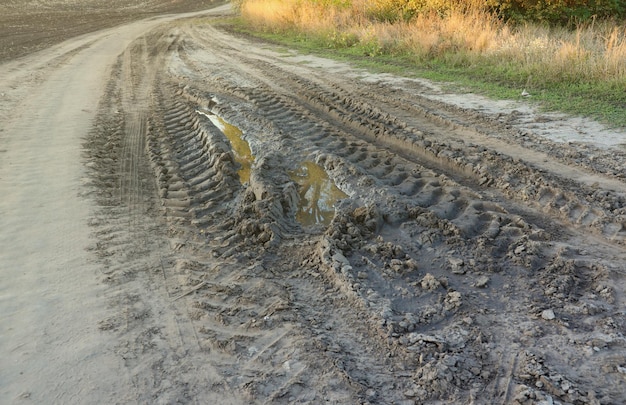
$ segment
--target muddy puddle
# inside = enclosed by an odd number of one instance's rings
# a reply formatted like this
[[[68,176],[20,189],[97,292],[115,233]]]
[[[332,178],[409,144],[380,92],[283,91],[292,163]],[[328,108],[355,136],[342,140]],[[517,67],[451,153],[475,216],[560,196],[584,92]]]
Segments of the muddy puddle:
[[[297,183],[299,187],[300,201],[296,218],[302,225],[309,226],[317,224],[329,224],[334,216],[334,205],[339,200],[348,197],[344,192],[340,190],[328,176],[324,169],[312,161],[306,161],[301,163],[299,168],[289,173],[292,180]]]
[[[198,111],[198,113],[210,119],[213,124],[227,137],[232,147],[235,156],[235,160],[242,166],[238,171],[241,184],[249,183],[251,171],[251,167],[255,158],[247,141],[243,139],[243,133],[239,128],[227,122],[219,116]]]

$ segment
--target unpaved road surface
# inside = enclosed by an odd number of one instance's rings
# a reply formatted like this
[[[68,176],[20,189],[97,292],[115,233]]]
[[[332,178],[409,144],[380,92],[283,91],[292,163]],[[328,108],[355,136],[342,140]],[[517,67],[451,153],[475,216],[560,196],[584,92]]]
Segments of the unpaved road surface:
[[[118,25],[143,18],[169,13],[177,13],[204,10],[220,2],[211,0],[23,0],[0,0],[0,62],[5,61],[37,51],[79,35]]]
[[[626,269],[626,156],[623,149],[580,143],[557,143],[538,135],[520,114],[458,107],[458,96],[442,94],[416,81],[371,74],[235,36],[215,28],[213,16],[153,19],[84,37],[1,66],[0,203],[1,239],[0,402],[134,403],[536,404],[617,404],[626,403],[626,325],[624,273]]]

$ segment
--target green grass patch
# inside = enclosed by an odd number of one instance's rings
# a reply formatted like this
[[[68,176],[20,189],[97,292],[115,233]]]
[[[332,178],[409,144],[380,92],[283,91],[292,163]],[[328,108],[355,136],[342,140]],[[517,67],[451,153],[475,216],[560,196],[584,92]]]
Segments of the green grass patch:
[[[374,73],[389,73],[406,77],[427,79],[442,84],[451,90],[459,92],[471,92],[498,99],[522,99],[521,90],[526,89],[531,95],[526,101],[533,104],[544,111],[557,111],[592,118],[615,128],[626,128],[626,82],[610,82],[599,80],[595,82],[565,78],[559,81],[551,77],[543,78],[540,71],[529,67],[451,52],[435,58],[418,57],[410,52],[389,52],[377,49],[375,45],[358,42],[344,46],[328,37],[293,31],[274,32],[253,29],[240,18],[221,19],[218,24],[227,30],[265,41],[274,46],[281,46],[294,49],[300,52],[347,62]]]
[[[542,75],[541,67],[521,66],[495,58],[479,57],[453,51],[430,58],[396,50],[388,51],[374,44],[348,41],[337,41],[330,33],[324,36],[292,31],[255,30],[240,18],[221,19],[217,24],[225,29],[279,46],[290,48],[301,52],[348,62],[357,67],[364,68],[373,73],[389,73],[406,77],[427,79],[443,84],[454,91],[478,93],[495,99],[522,99],[521,93],[524,88],[532,95],[524,100],[535,105],[544,111],[556,111],[593,118],[615,128],[626,128],[626,83],[619,82],[581,80],[575,77],[556,79],[554,74]]]

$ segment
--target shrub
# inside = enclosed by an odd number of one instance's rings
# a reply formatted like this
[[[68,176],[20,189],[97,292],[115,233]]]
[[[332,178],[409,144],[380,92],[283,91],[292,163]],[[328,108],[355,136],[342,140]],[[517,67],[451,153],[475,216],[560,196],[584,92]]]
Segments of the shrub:
[[[453,10],[460,10],[472,8],[484,9],[484,1],[470,0],[371,0],[355,1],[355,8],[360,8],[364,10],[366,17],[373,21],[393,23],[402,21],[408,22],[420,15],[435,13],[441,16],[445,15]]]
[[[529,21],[542,22],[555,25],[572,25],[592,19],[601,18],[599,19],[614,18],[621,19],[626,17],[626,8],[622,0],[506,0],[488,0],[488,5],[506,19],[518,22]]]

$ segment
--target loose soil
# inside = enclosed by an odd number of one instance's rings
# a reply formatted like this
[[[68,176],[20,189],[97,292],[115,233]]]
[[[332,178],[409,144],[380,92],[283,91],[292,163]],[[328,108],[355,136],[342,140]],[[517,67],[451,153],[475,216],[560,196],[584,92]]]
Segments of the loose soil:
[[[203,10],[225,1],[207,0],[144,0],[140,1],[134,0],[0,0],[0,62],[16,58],[53,45],[82,34],[161,14]]]
[[[499,103],[452,94],[425,82],[364,72],[339,63],[304,56],[217,29],[213,20],[228,9],[222,7],[211,14],[152,19],[90,34],[0,66],[0,175],[2,243],[0,262],[9,278],[0,294],[2,308],[0,353],[9,365],[0,371],[0,399],[6,402],[28,401],[140,403],[533,404],[618,404],[626,402],[626,315],[624,308],[626,241],[626,153],[616,145],[625,143],[626,134],[615,132],[616,143],[560,142],[545,136],[546,123],[566,134],[569,123],[554,117],[544,121],[529,109],[501,109]]]

